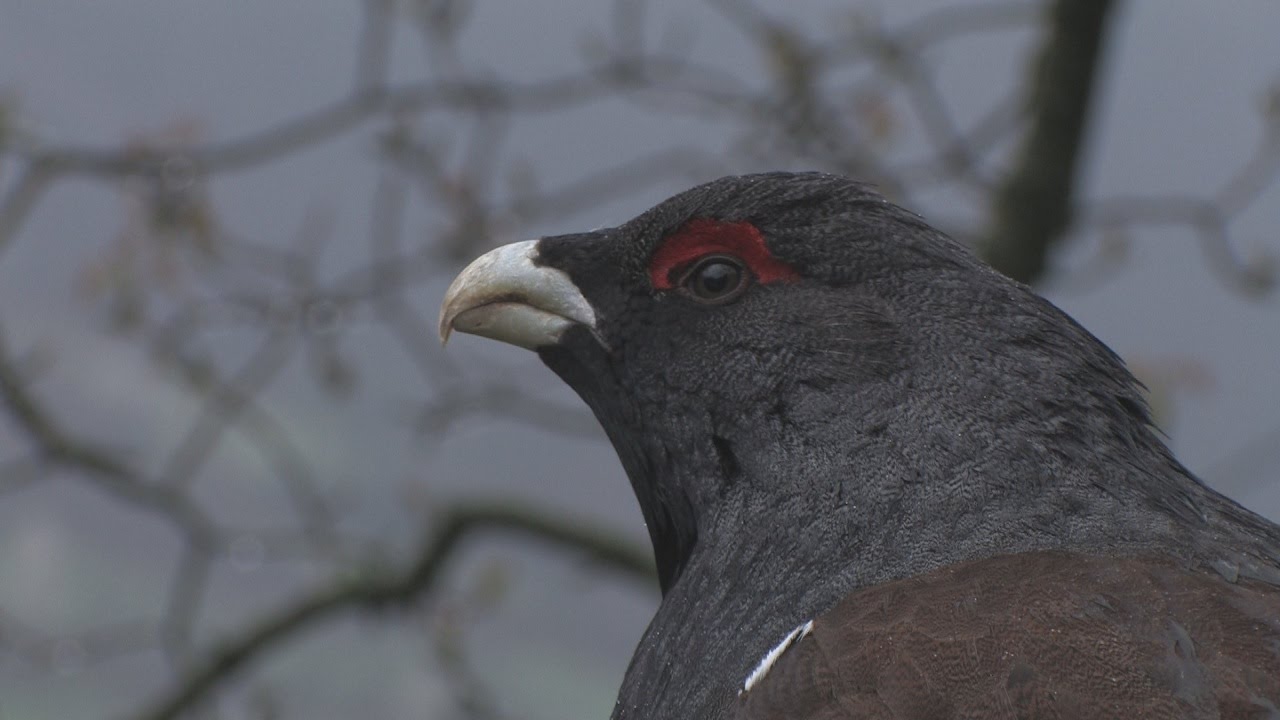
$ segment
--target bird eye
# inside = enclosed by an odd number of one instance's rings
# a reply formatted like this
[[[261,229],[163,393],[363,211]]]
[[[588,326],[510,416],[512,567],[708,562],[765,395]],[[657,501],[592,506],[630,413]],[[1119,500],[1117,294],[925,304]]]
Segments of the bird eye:
[[[740,262],[735,258],[722,255],[712,255],[699,261],[685,274],[680,283],[689,295],[700,302],[717,304],[727,302],[738,296],[747,286],[748,274]]]

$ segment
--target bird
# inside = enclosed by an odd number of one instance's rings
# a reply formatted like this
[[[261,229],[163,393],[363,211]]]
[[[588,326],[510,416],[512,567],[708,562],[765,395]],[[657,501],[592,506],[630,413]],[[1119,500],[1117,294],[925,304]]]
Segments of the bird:
[[[441,339],[457,330],[530,349],[589,406],[614,448],[636,496],[653,546],[662,598],[622,679],[613,720],[1200,718],[1280,720],[1280,527],[1206,486],[1171,454],[1146,405],[1142,387],[1115,353],[1050,302],[983,263],[970,249],[856,179],[819,172],[768,172],[720,178],[681,192],[619,226],[505,244],[475,259],[450,284],[440,310]]]

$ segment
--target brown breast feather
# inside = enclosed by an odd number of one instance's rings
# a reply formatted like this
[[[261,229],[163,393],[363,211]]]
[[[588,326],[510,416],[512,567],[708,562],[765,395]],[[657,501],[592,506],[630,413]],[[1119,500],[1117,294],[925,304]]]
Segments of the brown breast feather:
[[[1098,557],[1042,551],[950,566],[922,576],[855,591],[815,621],[812,632],[785,652],[757,685],[739,697],[733,716],[742,720],[857,720],[1039,719],[1043,718],[1131,720],[1193,718],[1280,720],[1280,588],[1247,581],[1231,583],[1216,574],[1185,568],[1167,559]]]

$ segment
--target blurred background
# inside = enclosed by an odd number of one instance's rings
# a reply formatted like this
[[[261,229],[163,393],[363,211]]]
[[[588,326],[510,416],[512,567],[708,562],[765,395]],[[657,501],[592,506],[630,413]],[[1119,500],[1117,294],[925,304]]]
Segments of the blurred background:
[[[442,353],[433,328],[443,287],[466,261],[498,243],[619,223],[679,189],[723,174],[781,168],[830,170],[861,177],[975,247],[1006,273],[1034,285],[1124,356],[1144,380],[1171,446],[1206,481],[1271,519],[1280,519],[1280,295],[1276,289],[1280,235],[1280,7],[1272,2],[1025,2],[677,0],[514,3],[495,0],[114,0],[0,0],[0,720],[211,718],[605,718],[631,651],[657,602],[642,522],[616,458],[583,405],[527,352],[464,336]]]

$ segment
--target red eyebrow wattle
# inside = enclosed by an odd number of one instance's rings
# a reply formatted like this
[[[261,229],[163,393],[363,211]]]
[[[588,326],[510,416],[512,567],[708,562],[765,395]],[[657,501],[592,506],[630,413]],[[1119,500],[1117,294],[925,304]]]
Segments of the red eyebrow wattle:
[[[750,269],[759,283],[766,284],[772,282],[798,279],[799,275],[793,268],[773,256],[768,249],[759,230],[749,222],[728,222],[700,218],[689,221],[678,230],[665,238],[651,257],[649,268],[651,283],[657,289],[664,290],[673,288],[672,271],[706,255],[722,253],[740,258]]]

